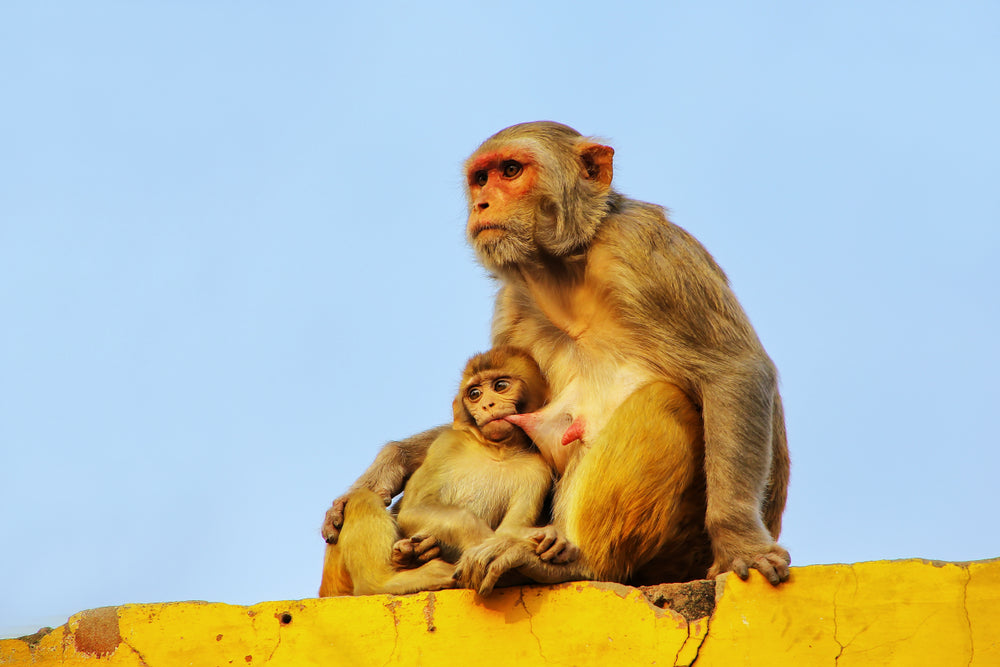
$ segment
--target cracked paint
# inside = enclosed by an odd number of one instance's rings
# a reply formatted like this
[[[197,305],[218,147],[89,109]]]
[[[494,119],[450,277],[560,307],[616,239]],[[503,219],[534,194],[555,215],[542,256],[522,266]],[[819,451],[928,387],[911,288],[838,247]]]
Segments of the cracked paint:
[[[525,602],[524,597],[525,589],[521,587],[517,602],[523,609],[527,617],[528,632],[538,645],[538,654],[544,661],[549,662],[543,650],[541,640],[536,634],[532,625],[532,613]]]
[[[688,636],[675,656],[673,665],[676,667],[694,665],[698,659],[700,654],[701,648],[709,632],[710,620],[709,616],[699,619],[689,620],[687,623]]]
[[[848,645],[853,641],[853,637],[845,643],[841,638],[841,631],[838,616],[838,598],[845,593],[845,587],[841,586],[836,589],[833,599],[833,625],[834,631],[833,638],[839,649],[834,659],[834,664],[839,666],[839,661]],[[849,595],[856,596],[858,589],[858,581],[856,573],[851,566],[845,564],[844,568],[851,574],[853,584],[853,588]]]
[[[392,620],[393,640],[393,645],[390,654],[386,659],[385,665],[389,665],[392,658],[396,656],[399,646],[400,633],[399,628],[400,622],[397,616],[397,610],[401,604],[398,600],[391,600],[384,605],[385,609],[389,611]]]
[[[138,664],[142,667],[150,667],[144,656],[134,647],[130,645],[124,640],[120,643],[133,652],[138,661]]]
[[[112,665],[156,667],[179,664],[284,666],[304,664],[488,666],[517,664],[588,665],[626,664],[633,665],[837,665],[841,667],[918,664],[1000,666],[1000,559],[970,563],[947,563],[916,560],[792,568],[792,580],[774,589],[755,571],[746,583],[726,574],[713,583],[699,582],[682,585],[715,597],[691,601],[685,589],[633,588],[612,584],[582,583],[501,589],[486,599],[464,589],[402,596],[369,596],[265,602],[249,607],[200,602],[128,605],[76,614],[63,627],[18,639],[0,640],[0,665]]]
[[[922,561],[902,561],[890,564],[880,563],[860,563],[847,568],[854,578],[849,594],[838,607],[844,650],[838,665],[849,665],[861,659],[891,664],[900,653],[912,656],[919,663],[931,656],[949,656],[947,660],[931,661],[940,664],[967,664],[971,644],[963,599],[967,572],[960,564],[927,563]]]
[[[973,637],[973,631],[968,609],[968,589],[972,576],[970,571],[966,569],[966,577],[962,591],[962,607],[965,615],[965,619],[970,639],[970,645],[968,666],[972,665],[974,659],[975,649],[975,643]]]
[[[965,589],[964,601],[972,643],[970,650],[970,665],[1000,665],[1000,588],[1000,567],[996,567],[998,561],[981,561],[968,564],[969,579]]]

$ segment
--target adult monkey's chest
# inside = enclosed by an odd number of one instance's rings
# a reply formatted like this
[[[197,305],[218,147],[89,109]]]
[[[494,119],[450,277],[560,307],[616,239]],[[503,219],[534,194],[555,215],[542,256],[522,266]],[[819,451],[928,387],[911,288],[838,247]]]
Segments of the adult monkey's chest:
[[[618,406],[639,387],[653,380],[656,376],[636,360],[643,356],[633,349],[636,340],[617,318],[619,311],[602,267],[601,259],[599,255],[589,262],[584,277],[572,282],[546,282],[527,279],[516,302],[522,307],[511,319],[510,343],[526,349],[536,358],[550,385],[552,394],[549,404],[539,411],[531,437],[548,462],[559,472],[563,472],[575,452],[594,443]]]

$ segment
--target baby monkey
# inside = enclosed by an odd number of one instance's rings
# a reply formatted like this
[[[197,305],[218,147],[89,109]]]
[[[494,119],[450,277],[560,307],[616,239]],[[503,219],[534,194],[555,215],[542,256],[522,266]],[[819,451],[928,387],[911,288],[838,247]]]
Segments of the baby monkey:
[[[338,543],[327,546],[319,595],[401,594],[454,587],[455,562],[475,547],[488,548],[491,541],[518,539],[529,541],[542,560],[557,564],[575,561],[579,551],[551,527],[536,527],[552,484],[552,471],[523,430],[505,419],[511,415],[537,411],[548,401],[549,388],[536,361],[527,353],[515,347],[498,347],[472,357],[466,365],[453,406],[453,426],[442,429],[428,449],[425,459],[406,483],[396,518],[386,511],[381,497],[367,488],[350,491]]]

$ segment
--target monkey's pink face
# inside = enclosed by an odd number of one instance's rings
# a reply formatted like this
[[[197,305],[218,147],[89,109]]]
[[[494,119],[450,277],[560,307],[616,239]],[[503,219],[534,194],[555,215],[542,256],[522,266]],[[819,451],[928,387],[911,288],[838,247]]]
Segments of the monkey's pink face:
[[[512,231],[510,222],[525,211],[526,195],[532,191],[538,178],[538,168],[531,152],[523,148],[507,147],[473,155],[466,165],[466,171],[470,209],[467,232],[470,241],[477,247],[494,241]]]

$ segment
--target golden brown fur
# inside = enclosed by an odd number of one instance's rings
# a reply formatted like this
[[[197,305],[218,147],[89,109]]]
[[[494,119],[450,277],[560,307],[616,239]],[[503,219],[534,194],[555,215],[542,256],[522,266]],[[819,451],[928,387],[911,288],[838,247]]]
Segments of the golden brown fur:
[[[390,555],[400,535],[395,520],[386,510],[380,496],[366,489],[358,489],[349,494],[349,506],[346,510],[344,526],[338,544],[327,544],[319,596],[324,597],[340,595],[362,595],[380,593],[401,594],[452,587],[454,566],[441,559],[432,559],[413,569],[395,569]]]
[[[628,581],[691,579],[733,570],[743,578],[756,567],[775,585],[788,577],[788,553],[776,543],[787,492],[789,463],[777,373],[716,261],[689,233],[669,221],[661,207],[625,197],[611,188],[613,150],[557,123],[541,122],[513,126],[488,139],[468,160],[469,238],[481,261],[500,282],[493,324],[493,342],[523,347],[537,360],[551,386],[552,400],[536,420],[546,426],[534,440],[552,466],[564,474],[556,490],[555,522],[581,549],[578,561],[558,567],[542,563],[517,544],[496,545],[462,570],[463,581],[486,591],[498,571],[513,566],[543,582],[592,577]],[[381,470],[370,468],[357,483],[374,488],[391,488],[386,478],[406,470],[406,458],[383,450]],[[338,499],[328,514],[324,534],[335,535],[342,503]],[[552,432],[582,433],[568,445],[545,434]],[[399,443],[406,456],[419,456],[419,441]],[[679,470],[658,467],[661,457],[677,456]]]
[[[574,579],[628,582],[636,585],[685,580],[704,575],[712,561],[711,547],[704,523],[705,495],[701,417],[687,396],[672,384],[655,381],[632,393],[616,411],[614,417],[586,451],[578,450],[557,486],[554,523],[569,541],[580,547],[580,556],[574,563],[554,564],[540,561],[529,548],[514,541],[492,543],[490,548],[474,551],[459,563],[457,575],[461,584],[487,593],[505,572],[514,569],[538,582],[551,583]],[[661,448],[648,447],[649,442],[661,443]],[[647,418],[651,413],[659,416],[654,421]]]
[[[513,413],[540,408],[548,397],[548,388],[535,361],[521,351],[504,346],[473,357],[467,364],[454,405],[454,427],[440,431],[407,483],[395,518],[385,511],[382,496],[362,487],[351,491],[338,541],[327,546],[319,596],[379,593],[397,594],[453,587],[454,564],[465,551],[497,535],[523,541],[531,552],[545,555],[560,562],[573,558],[576,549],[554,534],[534,529],[552,483],[552,472],[522,430],[503,419]]]

